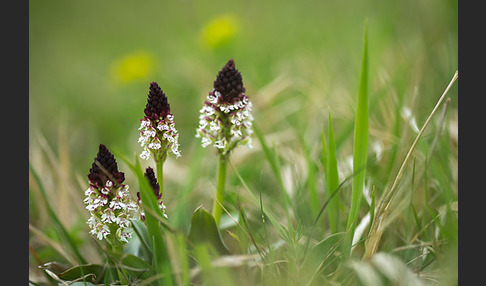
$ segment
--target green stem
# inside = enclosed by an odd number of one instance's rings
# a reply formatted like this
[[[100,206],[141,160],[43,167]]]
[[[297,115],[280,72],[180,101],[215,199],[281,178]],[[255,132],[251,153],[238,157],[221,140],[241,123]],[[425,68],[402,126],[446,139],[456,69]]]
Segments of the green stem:
[[[222,213],[222,209],[221,205],[223,204],[224,198],[225,186],[226,174],[227,164],[227,160],[226,156],[220,154],[220,158],[217,171],[217,182],[216,197],[214,201],[213,206],[212,213],[217,225],[219,225],[220,219]]]
[[[160,192],[162,195],[163,197],[163,189],[164,191],[163,184],[163,165],[165,160],[158,160],[156,163],[156,171],[157,181],[159,185],[159,188]]]
[[[111,280],[111,282],[115,281],[119,281],[123,283],[127,283],[128,282],[125,277],[118,265],[117,261],[121,261],[121,259],[123,255],[123,245],[119,244],[114,245],[108,242],[107,241],[107,245],[108,255],[111,257],[107,257],[108,264],[110,265],[109,272],[108,280]]]

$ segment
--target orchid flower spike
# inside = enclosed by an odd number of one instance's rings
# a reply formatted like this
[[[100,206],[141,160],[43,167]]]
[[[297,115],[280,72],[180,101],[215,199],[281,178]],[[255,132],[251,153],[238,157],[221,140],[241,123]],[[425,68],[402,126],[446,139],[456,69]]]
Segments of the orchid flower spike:
[[[234,60],[230,59],[218,74],[216,79],[204,105],[200,111],[199,122],[199,126],[196,133],[196,137],[201,139],[202,147],[213,146],[219,151],[219,153],[225,156],[238,145],[245,145],[252,148],[250,135],[253,133],[252,126],[253,117],[252,114],[252,104],[245,92],[240,72],[236,69]]]

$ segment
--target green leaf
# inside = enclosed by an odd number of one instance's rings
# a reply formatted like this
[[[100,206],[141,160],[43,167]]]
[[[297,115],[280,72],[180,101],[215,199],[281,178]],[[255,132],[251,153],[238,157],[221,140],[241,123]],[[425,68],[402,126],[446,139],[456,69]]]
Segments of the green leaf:
[[[95,274],[93,281],[103,281],[106,271],[107,267],[97,264],[85,264],[83,265],[79,265],[68,269],[61,273],[57,274],[59,278],[65,280],[70,281],[78,279],[82,277],[87,277],[86,280],[90,280],[93,278],[88,274]]]
[[[147,228],[143,222],[139,220],[132,220],[132,227],[136,235],[130,240],[124,251],[126,253],[135,255],[151,263],[153,255],[152,250],[150,247],[150,240]]]
[[[127,254],[122,258],[120,267],[127,271],[133,278],[146,279],[156,275],[156,274],[154,270],[148,263],[136,256],[129,254]]]
[[[194,246],[201,244],[210,245],[219,255],[230,254],[222,238],[214,218],[203,206],[199,206],[194,212],[191,220],[191,224],[189,233],[188,238]]]

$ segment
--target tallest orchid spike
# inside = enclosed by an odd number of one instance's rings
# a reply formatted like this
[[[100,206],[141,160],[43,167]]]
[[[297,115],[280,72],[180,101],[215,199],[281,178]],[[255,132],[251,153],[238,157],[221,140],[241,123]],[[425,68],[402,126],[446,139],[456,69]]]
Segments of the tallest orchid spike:
[[[253,132],[252,127],[253,116],[252,115],[252,104],[249,99],[245,94],[245,89],[240,72],[236,69],[234,60],[230,59],[219,72],[213,84],[213,88],[209,93],[203,107],[200,111],[199,124],[196,134],[196,138],[201,138],[202,147],[212,146],[216,147],[221,155],[226,155],[237,146],[246,144],[252,149],[250,136]]]
[[[141,124],[139,129],[140,131],[140,136],[138,141],[145,150],[140,154],[140,158],[148,160],[152,155],[156,162],[164,162],[170,150],[176,157],[180,156],[178,137],[179,137],[178,131],[175,128],[174,117],[171,113],[169,104],[165,94],[156,82],[152,82],[149,88],[149,92],[146,106],[144,110],[145,117],[140,120]]]

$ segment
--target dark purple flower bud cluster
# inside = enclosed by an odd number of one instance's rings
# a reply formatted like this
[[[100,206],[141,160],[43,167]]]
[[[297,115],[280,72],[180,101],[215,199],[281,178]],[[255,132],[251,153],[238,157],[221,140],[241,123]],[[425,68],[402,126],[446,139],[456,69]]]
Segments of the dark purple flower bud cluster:
[[[170,106],[168,102],[167,98],[165,94],[160,87],[156,82],[152,82],[149,88],[149,92],[146,106],[144,112],[147,118],[153,121],[155,121],[166,118],[169,113],[170,115]]]
[[[242,77],[239,71],[235,67],[234,59],[230,59],[227,63],[219,72],[216,79],[213,84],[214,90],[221,94],[219,101],[229,104],[233,104],[239,100],[243,100],[245,89],[242,81]]]
[[[101,144],[99,146],[99,150],[88,175],[89,182],[95,187],[100,188],[104,186],[109,179],[117,186],[125,181],[124,173],[118,171],[117,163],[113,155],[106,147],[105,145]]]

